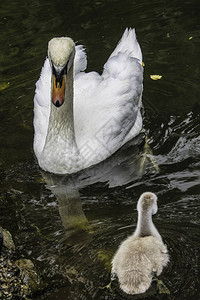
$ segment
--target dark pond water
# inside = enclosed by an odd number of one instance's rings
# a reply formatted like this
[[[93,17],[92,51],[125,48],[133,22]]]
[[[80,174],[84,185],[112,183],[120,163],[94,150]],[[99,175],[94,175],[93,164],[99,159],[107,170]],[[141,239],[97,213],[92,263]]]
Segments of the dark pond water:
[[[200,97],[199,93],[200,67],[199,55],[200,45],[200,16],[199,3],[194,0],[187,1],[107,0],[42,1],[36,0],[6,1],[0,3],[0,104],[1,126],[0,130],[1,152],[0,165],[1,171],[0,224],[13,234],[18,256],[32,259],[47,286],[45,295],[39,295],[38,299],[182,299],[200,299],[199,253],[200,233]],[[67,35],[86,46],[88,57],[88,70],[101,71],[103,65],[127,26],[136,28],[138,39],[142,48],[145,66],[143,103],[145,111],[144,126],[148,136],[148,141],[159,169],[155,169],[148,156],[141,175],[140,165],[144,156],[142,146],[138,148],[135,142],[129,144],[104,163],[78,175],[63,178],[42,174],[36,163],[32,150],[33,132],[33,108],[34,84],[38,77],[46,55],[47,41],[54,36]],[[154,221],[168,247],[170,255],[170,262],[160,277],[169,290],[171,294],[159,294],[154,283],[148,293],[137,297],[128,297],[119,290],[117,283],[113,283],[112,290],[102,288],[110,282],[110,261],[120,242],[134,231],[137,218],[136,205],[139,194],[148,190],[155,192],[159,198],[159,211]],[[161,80],[155,81],[150,79],[150,74],[158,74],[163,76]]]

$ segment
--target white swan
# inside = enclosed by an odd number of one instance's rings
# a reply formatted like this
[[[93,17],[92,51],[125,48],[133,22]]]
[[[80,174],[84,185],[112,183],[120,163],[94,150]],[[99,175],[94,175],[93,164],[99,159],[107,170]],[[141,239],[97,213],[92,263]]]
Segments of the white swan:
[[[75,47],[73,40],[67,37],[57,38],[53,38],[48,45],[48,58],[46,58],[40,77],[36,84],[36,88],[34,100],[34,151],[38,160],[40,167],[45,170],[51,172],[61,174],[73,173],[102,161],[111,155],[129,140],[138,135],[142,127],[142,117],[140,112],[143,83],[142,54],[138,43],[136,37],[134,29],[126,29],[120,41],[104,66],[102,76],[95,72],[85,73],[87,63],[84,48],[80,45]]]
[[[116,253],[112,261],[112,273],[117,274],[121,289],[128,294],[138,294],[143,293],[150,287],[154,271],[158,276],[162,271],[163,267],[167,265],[169,258],[167,251],[167,247],[163,244],[162,239],[160,235],[152,221],[152,215],[157,212],[157,198],[154,193],[146,192],[141,195],[138,201],[137,207],[138,213],[138,220],[136,229],[133,235],[129,236],[125,241],[123,241]]]

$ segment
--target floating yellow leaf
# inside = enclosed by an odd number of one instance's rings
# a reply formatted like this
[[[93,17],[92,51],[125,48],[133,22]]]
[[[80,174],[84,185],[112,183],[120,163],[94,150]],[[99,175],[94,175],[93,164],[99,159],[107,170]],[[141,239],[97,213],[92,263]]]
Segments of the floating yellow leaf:
[[[143,62],[142,61],[142,66],[145,67],[145,63]]]
[[[45,179],[42,177],[36,177],[35,180],[37,183],[46,183]]]
[[[9,87],[9,82],[4,82],[0,83],[0,91],[1,91]]]
[[[160,75],[150,75],[150,78],[153,80],[158,80],[162,78],[162,76]]]
[[[189,41],[190,40],[194,37],[190,36],[192,37],[189,37]]]

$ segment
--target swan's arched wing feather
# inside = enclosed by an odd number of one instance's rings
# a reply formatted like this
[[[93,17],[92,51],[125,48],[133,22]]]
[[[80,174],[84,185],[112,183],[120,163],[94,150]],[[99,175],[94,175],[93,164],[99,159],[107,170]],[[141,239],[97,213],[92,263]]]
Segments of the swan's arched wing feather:
[[[82,71],[86,71],[85,70],[87,66],[87,58],[84,46],[80,45],[79,45],[75,47],[75,51],[74,68],[74,73],[75,75]]]
[[[142,84],[143,80],[143,69],[142,67],[136,58],[130,57],[125,53],[120,53],[120,51],[117,55],[110,58],[104,67],[104,71],[102,76],[105,82],[104,83],[107,87],[103,91],[106,102],[104,102],[104,106],[106,109],[104,113],[108,123],[112,120],[113,124],[109,139],[114,139],[113,142],[118,144],[121,143],[121,145],[138,134],[141,129],[141,117],[140,113],[141,105],[141,98],[143,86]],[[132,129],[132,133],[130,133]]]
[[[104,67],[104,71],[102,76],[93,72],[77,77],[75,88],[75,129],[77,141],[80,148],[84,145],[88,144],[87,148],[91,148],[93,153],[96,153],[96,159],[98,156],[97,152],[99,151],[99,161],[110,154],[116,151],[122,145],[140,132],[142,125],[142,119],[140,114],[143,74],[143,68],[136,58],[131,57],[125,53],[120,53],[110,58]]]
[[[141,101],[143,85],[143,69],[141,64],[142,58],[140,47],[136,39],[135,31],[126,29],[119,43],[104,66],[104,70],[101,76],[97,72],[92,72],[87,74],[83,73],[76,76],[75,85],[75,128],[76,140],[83,157],[90,161],[90,164],[99,162],[113,153],[129,140],[139,134],[142,127],[141,106]],[[88,156],[83,152],[87,150]]]
[[[130,28],[129,30],[127,27],[122,36],[122,37],[119,42],[115,49],[110,56],[108,60],[108,62],[110,58],[118,54],[119,52],[124,53],[126,53],[125,52],[129,54],[129,56],[137,58],[142,65],[142,54],[140,46],[138,42],[137,41],[136,36],[135,29]]]

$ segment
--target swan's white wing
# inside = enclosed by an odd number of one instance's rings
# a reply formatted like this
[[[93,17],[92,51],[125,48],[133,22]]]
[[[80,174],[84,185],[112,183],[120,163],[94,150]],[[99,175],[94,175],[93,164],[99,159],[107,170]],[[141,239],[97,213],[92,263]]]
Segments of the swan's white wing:
[[[102,76],[94,72],[86,74],[84,73],[76,77],[75,84],[75,134],[79,148],[87,148],[88,152],[94,156],[95,162],[99,161],[103,159],[114,152],[127,141],[139,134],[142,126],[142,118],[140,113],[143,76],[143,69],[141,65],[141,52],[136,39],[134,30],[126,30],[122,38],[117,47],[121,51],[114,51],[104,66],[104,70]],[[128,43],[133,40],[132,48]],[[134,57],[136,52],[138,57]]]
[[[126,52],[118,52],[115,56],[111,56],[107,62],[104,66],[104,71],[102,77],[109,83],[108,86],[110,86],[110,82],[112,82],[115,93],[114,97],[116,97],[111,105],[115,108],[117,101],[118,115],[114,118],[118,118],[119,126],[119,130],[117,134],[119,139],[122,145],[129,140],[134,137],[140,132],[142,125],[142,119],[140,110],[142,105],[141,101],[143,86],[143,68],[137,58],[130,56],[130,54]]]

